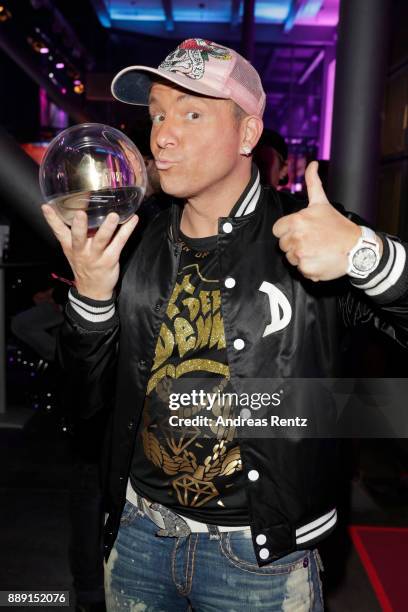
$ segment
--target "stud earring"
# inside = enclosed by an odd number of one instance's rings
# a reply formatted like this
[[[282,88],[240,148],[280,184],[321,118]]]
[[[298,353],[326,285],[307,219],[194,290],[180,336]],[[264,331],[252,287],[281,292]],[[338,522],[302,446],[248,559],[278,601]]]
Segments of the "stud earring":
[[[251,147],[247,145],[244,145],[241,150],[241,153],[244,155],[249,156],[251,153]]]

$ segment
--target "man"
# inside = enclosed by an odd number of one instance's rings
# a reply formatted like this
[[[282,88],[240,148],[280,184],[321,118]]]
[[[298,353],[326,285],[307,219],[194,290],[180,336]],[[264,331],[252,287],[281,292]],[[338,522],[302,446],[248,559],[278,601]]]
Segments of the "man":
[[[263,132],[254,152],[254,156],[256,164],[260,172],[261,183],[267,185],[271,185],[276,188],[282,185],[286,185],[288,181],[288,147],[283,137],[277,132],[268,128],[264,128]]]
[[[245,386],[245,379],[334,376],[337,365],[338,307],[346,324],[373,324],[406,345],[408,333],[406,247],[397,240],[361,228],[351,217],[336,210],[327,200],[313,162],[307,170],[308,206],[260,185],[258,171],[250,156],[261,134],[265,96],[258,73],[246,60],[230,49],[202,39],[188,39],[169,55],[158,69],[135,65],[121,71],[112,82],[113,95],[125,103],[148,104],[152,122],[151,145],[163,190],[175,198],[170,210],[160,214],[149,226],[123,277],[117,309],[114,290],[119,278],[119,254],[138,221],[135,216],[118,230],[117,214],[110,214],[93,238],[87,237],[87,214],[78,212],[69,230],[47,205],[42,208],[72,267],[77,290],[71,290],[60,346],[63,365],[79,392],[77,408],[85,419],[114,400],[110,478],[110,512],[105,528],[105,587],[108,611],[132,609],[176,611],[187,610],[323,610],[317,545],[336,525],[334,466],[336,457],[336,441],[245,438],[237,442],[230,429],[197,426],[172,429],[169,422],[171,392],[177,382],[186,380],[192,392],[201,379],[214,381],[218,390]],[[201,406],[192,401],[176,412],[185,417],[201,416]],[[212,406],[212,417],[228,413],[229,407]]]
[[[150,149],[150,138],[151,126],[150,121],[146,121],[141,127],[128,131],[127,134],[132,141],[136,144],[144,160],[147,176],[147,186],[145,196],[138,210],[138,222],[136,231],[131,236],[127,242],[121,253],[120,264],[123,267],[136,249],[147,226],[160,211],[167,209],[170,205],[170,197],[161,190],[159,172],[156,166],[154,158]]]

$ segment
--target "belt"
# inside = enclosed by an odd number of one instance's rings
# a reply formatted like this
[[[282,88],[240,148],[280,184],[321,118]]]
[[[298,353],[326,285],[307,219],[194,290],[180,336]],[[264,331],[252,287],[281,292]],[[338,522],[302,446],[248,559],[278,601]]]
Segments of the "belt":
[[[175,537],[185,536],[194,533],[206,532],[215,538],[219,532],[244,531],[250,532],[250,526],[232,526],[212,525],[197,521],[181,515],[158,503],[149,500],[141,496],[132,489],[129,496],[129,482],[127,497],[128,500],[135,505],[154,523],[160,528],[156,535]]]

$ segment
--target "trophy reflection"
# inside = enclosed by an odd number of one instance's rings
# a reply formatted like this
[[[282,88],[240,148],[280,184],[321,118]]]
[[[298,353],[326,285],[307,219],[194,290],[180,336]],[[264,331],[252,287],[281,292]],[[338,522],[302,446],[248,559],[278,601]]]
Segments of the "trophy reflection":
[[[88,229],[93,230],[99,227],[110,212],[119,214],[120,223],[127,221],[138,209],[145,195],[147,186],[147,177],[144,161],[135,144],[124,134],[118,130],[106,125],[94,123],[85,123],[76,125],[61,132],[50,144],[41,164],[39,177],[41,191],[48,205],[52,206],[60,217],[67,225],[71,225],[75,213],[79,210],[84,210],[88,217]]]

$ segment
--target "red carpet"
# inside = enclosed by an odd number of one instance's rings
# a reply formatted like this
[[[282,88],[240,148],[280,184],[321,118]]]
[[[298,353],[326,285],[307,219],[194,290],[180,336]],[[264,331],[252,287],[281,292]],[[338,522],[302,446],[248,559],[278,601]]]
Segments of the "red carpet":
[[[351,526],[350,530],[351,538],[369,578],[383,612],[408,612],[408,528],[379,527],[363,526]]]

